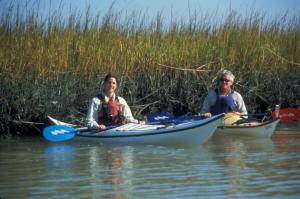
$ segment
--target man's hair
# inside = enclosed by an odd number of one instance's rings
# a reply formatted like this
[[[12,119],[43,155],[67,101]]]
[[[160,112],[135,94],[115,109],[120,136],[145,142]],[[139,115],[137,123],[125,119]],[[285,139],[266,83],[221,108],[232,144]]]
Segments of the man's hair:
[[[235,78],[235,77],[231,71],[227,70],[223,70],[220,74],[219,78],[220,76],[220,79],[224,77],[225,76],[229,76],[233,83]]]

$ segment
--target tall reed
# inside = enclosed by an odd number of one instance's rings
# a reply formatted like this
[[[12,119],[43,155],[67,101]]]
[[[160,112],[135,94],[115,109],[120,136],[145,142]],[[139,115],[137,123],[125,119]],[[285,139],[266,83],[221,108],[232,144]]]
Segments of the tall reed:
[[[269,106],[280,103],[284,106],[295,106],[295,100],[300,98],[300,23],[299,16],[290,18],[285,15],[272,19],[266,19],[264,15],[254,11],[245,18],[233,11],[229,14],[222,24],[213,23],[209,15],[200,16],[196,14],[187,21],[174,20],[166,25],[160,13],[150,23],[145,15],[133,13],[123,21],[118,13],[109,13],[103,17],[92,17],[88,9],[84,16],[73,12],[66,21],[60,21],[61,13],[55,13],[46,20],[41,20],[36,11],[28,12],[26,19],[22,18],[23,14],[10,9],[2,13],[0,24],[0,81],[1,111],[0,122],[1,132],[6,135],[9,130],[14,132],[19,131],[15,126],[20,121],[46,122],[46,115],[53,115],[64,120],[81,123],[90,99],[98,93],[103,76],[108,72],[116,73],[120,77],[119,94],[125,97],[131,106],[135,115],[140,118],[151,111],[170,111],[178,114],[197,113],[209,89],[215,87],[217,73],[225,68],[233,71],[236,76],[235,89],[241,92],[250,112],[254,112],[257,106],[255,98],[263,99]]]

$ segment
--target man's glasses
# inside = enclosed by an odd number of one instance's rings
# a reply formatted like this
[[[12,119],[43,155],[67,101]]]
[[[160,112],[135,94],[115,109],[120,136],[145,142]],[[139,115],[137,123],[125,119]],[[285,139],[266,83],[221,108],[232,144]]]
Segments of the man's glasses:
[[[227,79],[222,78],[221,77],[220,82],[227,82],[225,83],[232,81]]]

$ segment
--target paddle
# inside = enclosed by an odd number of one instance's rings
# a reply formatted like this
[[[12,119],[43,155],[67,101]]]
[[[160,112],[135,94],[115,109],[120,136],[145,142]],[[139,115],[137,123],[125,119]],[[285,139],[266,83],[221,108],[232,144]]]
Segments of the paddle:
[[[174,115],[170,113],[166,112],[159,112],[157,113],[152,113],[147,115],[147,123],[150,124],[167,124],[174,123],[176,124],[185,122],[189,121],[193,120],[191,121],[199,120],[203,119],[203,117],[198,115],[186,115],[177,117]]]
[[[77,129],[69,126],[63,125],[52,125],[47,127],[43,130],[43,135],[45,139],[56,142],[59,141],[63,141],[71,139],[75,136],[77,132],[80,132],[88,130],[88,127],[78,128]]]
[[[186,115],[177,117],[174,115],[170,113],[166,112],[159,112],[157,113],[152,113],[147,115],[147,123],[150,124],[165,124],[174,123],[176,124],[191,121],[200,120],[205,118],[199,115]],[[257,113],[259,114],[243,114],[238,116],[243,117],[248,116],[252,117],[256,117],[263,116],[266,114],[262,113]]]
[[[163,124],[174,123],[176,124],[188,121],[195,120],[199,120],[204,118],[198,115],[188,115],[176,117],[176,116],[170,113],[166,112],[157,112],[159,113],[154,113],[147,115],[147,123],[154,124]],[[300,109],[294,108],[281,108],[279,112],[279,117],[281,121],[288,122],[293,121],[300,120]],[[267,115],[264,113],[257,113],[255,114],[241,114],[240,117],[246,117],[244,116],[251,117],[259,117]],[[277,119],[275,116],[275,112],[274,110],[271,114],[271,115],[273,119]]]
[[[55,142],[68,140],[73,138],[78,132],[80,132],[91,131],[87,128],[89,127],[75,128],[64,125],[53,125],[46,127],[43,131],[44,138],[50,141],[51,141]],[[107,126],[105,130],[111,129],[116,127],[118,126]],[[96,131],[94,132],[98,132],[100,131]]]
[[[290,122],[298,120],[300,120],[300,109],[294,108],[281,108],[279,111],[279,116],[280,120],[286,122]],[[276,119],[275,112],[274,110],[271,114],[272,118],[275,119]]]
[[[288,122],[300,120],[300,109],[294,108],[282,108],[280,109],[279,110],[279,118],[276,117],[276,115],[275,111],[271,112],[271,115],[272,119],[280,119],[281,121]],[[267,115],[263,113],[259,113],[257,114],[249,114],[243,115],[245,114],[240,115],[241,117],[246,116],[251,116],[255,117]]]
[[[158,112],[156,113],[151,113],[147,115],[147,124],[162,124],[173,123],[174,118],[175,120],[175,115],[172,114],[167,112]]]

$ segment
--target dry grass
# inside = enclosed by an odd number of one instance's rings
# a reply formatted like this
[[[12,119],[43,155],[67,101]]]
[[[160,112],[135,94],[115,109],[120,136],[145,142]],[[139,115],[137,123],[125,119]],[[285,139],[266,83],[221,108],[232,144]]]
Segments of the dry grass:
[[[83,21],[75,12],[64,22],[60,21],[60,14],[51,16],[48,21],[40,21],[36,12],[32,11],[25,19],[11,10],[2,12],[0,24],[0,76],[1,116],[0,121],[2,132],[7,133],[7,127],[14,120],[44,121],[46,115],[57,115],[74,120],[80,116],[84,115],[90,99],[97,94],[102,77],[108,72],[116,73],[120,77],[119,94],[126,98],[137,116],[141,118],[149,111],[161,111],[166,110],[181,114],[198,112],[207,91],[215,85],[217,72],[225,68],[233,71],[237,78],[235,89],[242,93],[250,111],[254,113],[256,106],[255,100],[258,95],[265,98],[269,105],[279,104],[293,106],[296,99],[300,99],[300,21],[299,17],[290,18],[285,15],[268,21],[262,14],[255,12],[246,17],[241,17],[233,11],[227,17],[222,25],[215,25],[209,20],[209,16],[194,16],[188,22],[174,21],[167,27],[159,14],[150,24],[142,20],[138,21],[134,12],[125,22],[121,22],[119,14],[110,13],[103,17],[91,17],[88,9]]]

